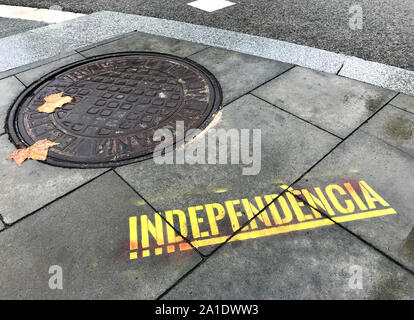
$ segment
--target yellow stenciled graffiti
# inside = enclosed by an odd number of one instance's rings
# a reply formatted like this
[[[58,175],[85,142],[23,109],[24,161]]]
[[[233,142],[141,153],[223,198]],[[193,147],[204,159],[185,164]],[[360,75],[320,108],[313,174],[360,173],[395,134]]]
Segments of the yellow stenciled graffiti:
[[[284,233],[314,228],[345,222],[382,216],[397,213],[370,185],[363,181],[353,183],[347,182],[341,185],[331,184],[323,188],[319,187],[294,190],[282,184],[281,189],[289,189],[284,195],[273,194],[257,196],[252,199],[243,198],[216,203],[192,206],[184,210],[169,210],[149,216],[144,214],[129,218],[130,241],[130,259],[134,259],[167,253],[189,250],[191,246],[180,236],[190,239],[192,247],[200,247],[219,244],[227,240],[232,233],[238,230],[244,222],[253,218],[261,211],[262,212],[229,241],[238,241],[263,237]],[[181,235],[177,234],[171,226],[180,231]]]

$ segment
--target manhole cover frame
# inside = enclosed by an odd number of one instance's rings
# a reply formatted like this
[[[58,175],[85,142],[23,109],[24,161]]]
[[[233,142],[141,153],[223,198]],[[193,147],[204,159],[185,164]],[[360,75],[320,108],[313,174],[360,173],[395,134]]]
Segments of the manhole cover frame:
[[[192,128],[203,130],[208,126],[215,116],[223,107],[223,95],[221,85],[214,75],[207,69],[203,66],[189,59],[159,52],[137,51],[125,51],[99,55],[80,60],[58,68],[41,77],[26,88],[16,99],[7,112],[4,128],[11,142],[18,148],[32,146],[25,139],[20,132],[18,125],[17,117],[23,101],[37,89],[56,76],[74,68],[93,62],[110,58],[121,58],[124,56],[138,56],[142,55],[147,56],[164,57],[180,63],[189,65],[199,72],[204,74],[204,78],[211,86],[214,92],[209,94],[214,100],[209,115],[205,118],[201,124]],[[149,159],[153,157],[153,150],[147,154],[118,161],[93,162],[89,163],[81,162],[73,162],[48,155],[47,159],[40,162],[54,166],[68,168],[81,168],[85,169],[102,168],[112,168],[138,162]],[[181,144],[183,139],[173,142],[172,148],[175,150],[177,144]]]

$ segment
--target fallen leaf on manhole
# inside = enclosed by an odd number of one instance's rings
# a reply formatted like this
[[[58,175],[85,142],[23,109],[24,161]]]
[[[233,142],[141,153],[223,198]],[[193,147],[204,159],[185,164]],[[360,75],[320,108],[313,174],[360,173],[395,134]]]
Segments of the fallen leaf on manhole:
[[[5,159],[13,159],[19,167],[26,159],[30,158],[36,160],[46,160],[49,148],[53,146],[60,144],[55,142],[44,139],[36,142],[31,146],[27,148],[18,149],[14,151],[11,155],[10,155]]]
[[[60,108],[65,104],[74,101],[74,98],[69,96],[62,97],[63,93],[64,92],[60,92],[60,93],[53,94],[45,97],[44,99],[46,102],[41,106],[36,109],[40,112],[48,113],[52,113],[54,112],[56,108]]]

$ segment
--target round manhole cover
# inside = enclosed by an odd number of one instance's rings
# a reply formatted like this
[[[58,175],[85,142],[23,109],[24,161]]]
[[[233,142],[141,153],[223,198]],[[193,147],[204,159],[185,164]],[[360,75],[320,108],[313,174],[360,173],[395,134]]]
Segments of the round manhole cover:
[[[60,143],[49,150],[47,163],[67,167],[90,168],[119,166],[151,157],[155,147],[161,142],[152,140],[156,129],[168,128],[174,133],[177,121],[184,123],[184,132],[193,128],[205,129],[220,106],[222,97],[219,83],[207,70],[189,60],[169,55],[144,52],[132,52],[93,57],[64,67],[42,78],[24,91],[11,108],[7,122],[8,131],[13,142],[18,146],[29,146],[42,139]],[[47,96],[61,92],[66,96],[72,96],[75,100],[49,114],[35,110],[44,103]]]

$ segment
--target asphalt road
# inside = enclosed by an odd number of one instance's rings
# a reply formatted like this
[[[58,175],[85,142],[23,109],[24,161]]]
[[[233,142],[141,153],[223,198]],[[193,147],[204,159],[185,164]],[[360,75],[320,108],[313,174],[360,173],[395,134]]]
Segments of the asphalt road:
[[[89,13],[104,10],[117,11],[169,19],[210,26],[287,41],[341,53],[396,66],[414,71],[414,0],[278,0],[232,0],[236,5],[210,13],[205,12],[187,5],[192,0],[134,0],[122,0],[114,1],[100,0],[87,2],[82,0],[51,1],[41,0],[0,0],[0,4],[18,5],[47,8],[53,5],[60,5],[66,11]],[[363,25],[362,30],[351,30],[349,23],[350,16],[349,9],[354,4],[361,5],[363,12]]]

